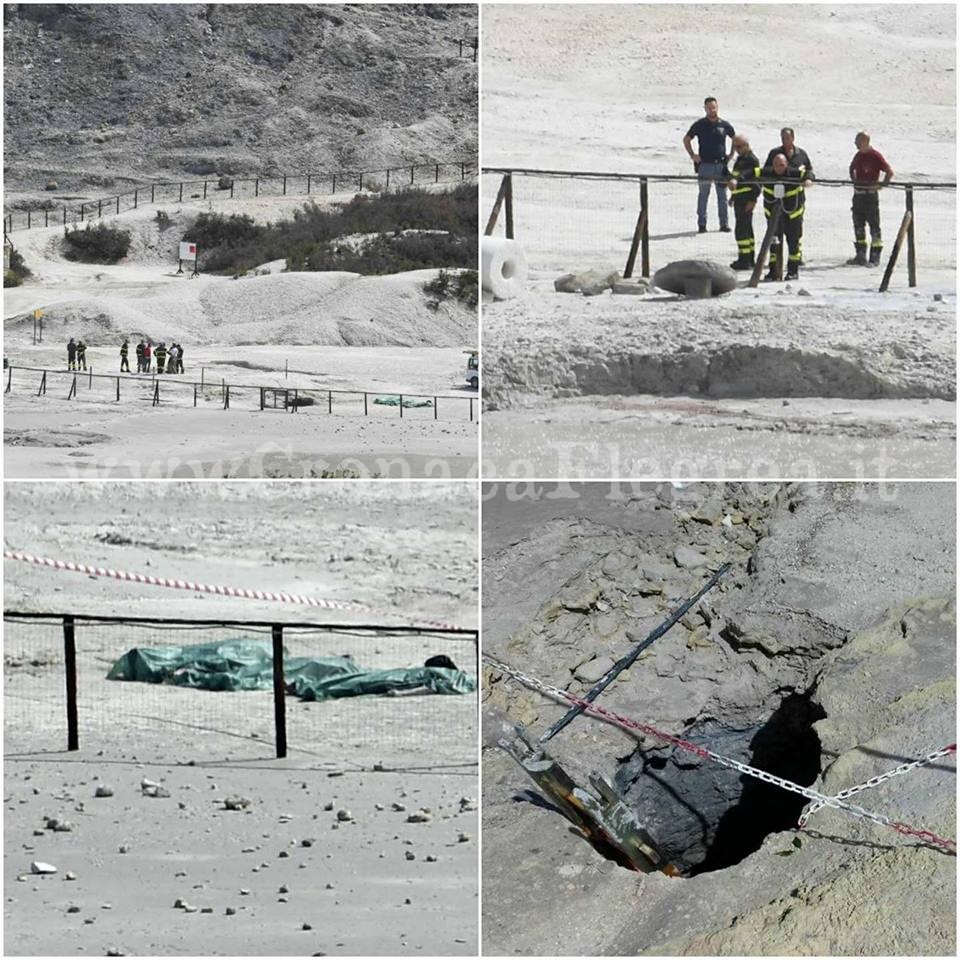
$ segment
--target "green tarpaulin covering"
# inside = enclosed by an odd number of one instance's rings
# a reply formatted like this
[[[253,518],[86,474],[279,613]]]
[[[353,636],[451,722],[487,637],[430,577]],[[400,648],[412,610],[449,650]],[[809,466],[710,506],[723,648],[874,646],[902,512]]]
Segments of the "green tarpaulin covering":
[[[107,679],[173,684],[214,691],[263,690],[273,687],[272,645],[266,642],[235,639],[218,643],[131,649],[113,664]],[[284,672],[287,691],[308,700],[319,701],[338,697],[398,693],[422,688],[434,693],[449,694],[474,692],[476,681],[461,671],[438,667],[399,668],[388,670],[364,670],[348,656],[334,657],[284,657]]]
[[[432,401],[424,398],[413,398],[403,397],[402,404],[404,408],[419,407],[428,407],[432,406]],[[400,396],[382,396],[374,398],[373,403],[382,405],[400,406],[401,402]]]

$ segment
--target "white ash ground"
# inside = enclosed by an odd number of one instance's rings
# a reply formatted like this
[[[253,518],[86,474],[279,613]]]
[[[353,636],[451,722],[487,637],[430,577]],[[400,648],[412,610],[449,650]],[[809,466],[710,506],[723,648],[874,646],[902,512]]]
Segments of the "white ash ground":
[[[609,708],[676,734],[719,724],[715,739],[768,720],[789,691],[809,689],[827,716],[813,725],[822,745],[822,772],[812,786],[830,794],[952,741],[955,722],[955,507],[951,490],[932,484],[856,488],[848,485],[694,485],[686,487],[588,484],[563,489],[555,499],[487,498],[484,511],[484,650],[559,687],[580,693],[630,646],[625,630],[644,636],[723,559],[735,568],[694,612],[662,638],[604,696]],[[534,784],[495,744],[508,723],[523,722],[535,736],[559,715],[562,708],[486,669],[483,703],[484,949],[487,953],[619,955],[892,954],[954,955],[956,860],[888,831],[835,812],[814,814],[806,833],[770,833],[760,848],[735,865],[678,881],[656,873],[638,878],[604,860],[555,813],[517,799]],[[955,760],[949,759],[859,795],[862,806],[951,837],[955,828]],[[580,783],[594,769],[609,777],[627,772],[630,753],[654,745],[582,717],[552,741],[551,752]],[[720,769],[668,760],[656,775],[689,802],[687,782]],[[616,776],[656,838],[670,839],[675,824],[661,821],[644,791]],[[679,808],[680,821],[707,810],[711,787],[691,809]]]
[[[12,955],[103,953],[194,955],[476,953],[476,836],[475,699],[440,704],[441,697],[365,698],[333,706],[288,702],[289,757],[272,760],[272,714],[268,692],[225,702],[220,694],[102,681],[111,662],[146,636],[132,629],[78,633],[81,700],[81,752],[63,752],[62,656],[56,630],[34,640],[17,625],[7,624],[6,695],[5,950]],[[404,623],[412,612],[465,624],[476,623],[476,506],[473,492],[433,485],[426,491],[403,485],[365,489],[334,482],[318,490],[283,484],[255,490],[243,485],[135,485],[7,485],[5,517],[7,545],[111,566],[236,585],[335,597],[387,608],[386,623]],[[6,561],[7,610],[70,610],[95,614],[313,621],[363,622],[363,614],[316,618],[320,611],[170,591],[47,571]],[[402,655],[421,663],[432,641],[366,643],[343,634],[289,638],[296,654],[307,653],[323,643],[377,666]],[[29,874],[31,861],[51,862],[59,872],[42,877]],[[233,794],[252,800],[246,809],[226,811],[222,801]],[[69,820],[71,831],[44,830],[44,816]],[[143,777],[160,784],[170,797],[144,795]],[[430,820],[407,823],[423,806],[432,810]],[[100,783],[113,787],[112,798],[93,797]],[[472,646],[460,665],[475,671]],[[197,912],[173,907],[179,897]],[[200,640],[225,635],[207,629]]]
[[[35,276],[5,295],[5,359],[15,367],[10,393],[4,396],[8,476],[97,477],[183,476],[312,476],[339,469],[394,476],[463,476],[476,468],[478,403],[466,383],[466,349],[477,346],[477,312],[451,300],[437,303],[422,288],[437,272],[428,270],[371,278],[348,273],[271,273],[241,278],[176,275],[176,244],[188,222],[204,211],[243,212],[264,220],[285,214],[306,199],[265,197],[168,206],[173,227],[161,230],[155,218],[159,204],[120,214],[115,220],[135,235],[130,253],[121,265],[76,264],[63,258],[62,230],[54,227],[15,234],[14,241]],[[132,367],[137,339],[182,343],[185,349],[185,374],[161,382],[161,407],[151,408],[152,384],[121,383],[121,404],[115,403],[115,381],[100,380],[78,394],[80,405],[65,401],[73,378],[66,376],[65,344],[71,336],[87,340],[87,365],[97,373],[119,373],[119,344],[128,336]],[[206,382],[298,389],[369,391],[370,418],[363,418],[362,394],[339,398],[332,417],[327,416],[324,393],[304,419],[260,414],[258,389],[232,392],[230,411],[223,412],[219,389],[201,395],[194,411],[191,386],[174,386],[180,380],[202,379]],[[405,410],[402,423],[396,409],[372,406],[375,395],[401,393],[440,397],[435,410]],[[48,394],[37,398],[40,374],[23,367],[47,367],[65,371],[48,382]],[[33,309],[44,310],[43,344],[33,345]],[[138,439],[149,437],[149,451]]]
[[[635,184],[514,178],[516,234],[535,272],[517,300],[484,303],[486,434],[494,475],[509,476],[511,460],[529,464],[532,475],[567,475],[564,451],[575,438],[599,445],[582,476],[644,475],[633,468],[650,450],[670,475],[730,476],[745,459],[740,431],[749,430],[752,458],[774,465],[751,476],[793,476],[793,462],[811,457],[825,466],[816,476],[859,475],[856,465],[879,457],[894,461],[893,476],[953,476],[955,455],[955,217],[955,192],[917,194],[918,288],[907,289],[903,255],[888,294],[878,294],[879,273],[840,265],[853,252],[848,190],[821,186],[810,189],[800,282],[742,289],[706,305],[654,295],[586,298],[553,292],[552,281],[561,273],[591,267],[622,271],[638,210]],[[711,7],[646,7],[641,19],[613,6],[542,8],[536,50],[524,43],[525,8],[496,8],[484,22],[484,166],[689,174],[680,142],[704,97],[702,76],[688,72],[704,24],[719,17]],[[955,110],[955,10],[911,7],[894,17],[883,6],[836,6],[799,11],[791,19],[799,62],[813,63],[801,103],[787,106],[780,84],[742,84],[742,76],[775,75],[783,23],[780,8],[756,4],[723,21],[728,66],[710,82],[724,116],[749,137],[760,157],[777,142],[780,125],[791,123],[821,178],[844,178],[855,130],[868,128],[902,180],[955,181],[948,133]],[[709,211],[710,234],[696,235],[693,190],[652,184],[651,246],[653,270],[671,260],[701,257],[728,263],[736,252],[730,235],[716,233],[715,200]],[[722,418],[687,417],[677,403],[764,397],[760,418],[725,406]],[[866,84],[879,59],[896,76],[902,102],[879,101]],[[612,34],[643,51],[641,62],[625,54],[596,69],[595,50]],[[888,253],[904,206],[901,192],[885,191],[881,204]],[[606,415],[612,406],[633,411],[628,430],[611,429]],[[845,36],[842,76],[828,54],[839,34]],[[483,207],[489,210],[500,178],[488,175],[483,182]],[[817,416],[796,416],[796,397],[817,401]],[[843,453],[851,427],[865,448],[852,457]],[[925,54],[917,71],[905,67],[920,36]],[[694,465],[691,473],[670,470],[676,461]],[[866,401],[852,415],[849,400]]]

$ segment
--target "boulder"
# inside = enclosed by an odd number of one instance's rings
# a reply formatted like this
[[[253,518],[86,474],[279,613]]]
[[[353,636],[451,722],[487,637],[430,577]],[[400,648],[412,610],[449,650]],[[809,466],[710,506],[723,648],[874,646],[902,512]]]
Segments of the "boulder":
[[[736,274],[728,267],[712,261],[700,260],[683,260],[669,263],[654,274],[653,285],[668,292],[700,298],[717,296],[735,290],[737,282]]]
[[[580,292],[587,296],[593,296],[613,287],[620,280],[620,275],[615,271],[607,273],[597,270],[590,270],[577,273],[565,274],[555,280],[554,285],[557,292],[573,293]]]

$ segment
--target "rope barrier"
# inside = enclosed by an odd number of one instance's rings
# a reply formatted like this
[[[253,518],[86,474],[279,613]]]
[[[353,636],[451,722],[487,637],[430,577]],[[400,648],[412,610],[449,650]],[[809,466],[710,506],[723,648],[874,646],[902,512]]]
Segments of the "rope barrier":
[[[956,854],[956,841],[873,812],[847,802],[841,797],[831,797],[710,750],[677,736],[669,734],[650,725],[625,717],[519,671],[484,652],[484,661],[518,682],[553,699],[581,706],[586,713],[611,722],[628,730],[635,730],[690,753],[764,782],[772,784],[816,802],[820,808],[827,806],[893,829],[903,835],[911,836],[940,847],[950,853]],[[955,744],[936,752],[938,757],[955,752]],[[924,758],[906,766],[913,769],[931,760]],[[886,780],[902,771],[898,769],[880,777]],[[858,789],[865,789],[867,785],[861,785]],[[851,788],[851,793],[859,791]]]
[[[148,585],[238,598],[305,605],[327,609],[375,614],[379,616],[398,616],[396,613],[347,601],[228,586],[199,583],[101,567],[37,556],[5,549],[4,558],[60,570]],[[459,630],[458,626],[445,621],[414,617],[413,621],[422,625],[447,630]]]

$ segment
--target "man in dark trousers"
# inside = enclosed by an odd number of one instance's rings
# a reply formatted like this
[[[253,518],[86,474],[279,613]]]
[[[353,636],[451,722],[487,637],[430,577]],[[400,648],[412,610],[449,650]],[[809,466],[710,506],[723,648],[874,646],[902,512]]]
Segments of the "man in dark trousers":
[[[143,372],[144,360],[144,342],[142,338],[136,346],[137,368],[137,372],[139,373]]]
[[[781,146],[770,150],[763,167],[771,166],[775,155],[780,152],[785,156],[790,166],[795,167],[802,172],[804,183],[808,184],[814,181],[813,165],[806,151],[795,144],[795,135],[792,127],[783,127],[780,132]],[[802,198],[805,206],[805,193],[801,193]],[[802,255],[798,265],[803,265]]]
[[[738,254],[737,260],[730,265],[733,270],[753,270],[755,263],[755,242],[752,219],[757,199],[760,194],[760,185],[756,181],[760,178],[761,169],[758,158],[754,154],[747,139],[737,134],[733,139],[733,147],[737,155],[733,168],[733,178],[727,184],[731,192],[730,205],[734,207],[735,221],[735,238],[737,242]]]
[[[120,368],[120,372],[130,372],[129,368],[128,359],[129,341],[125,338],[121,345],[120,352],[121,361]]]
[[[68,370],[76,370],[76,344],[73,338],[70,339],[67,345]]]
[[[784,237],[789,251],[786,280],[797,280],[802,257],[802,240],[804,207],[804,188],[805,173],[799,168],[788,164],[787,158],[781,153],[776,153],[772,159],[772,163],[761,170],[762,188],[765,215],[768,221],[779,207],[780,213],[779,223],[770,248],[770,268],[765,280],[770,281],[778,280],[778,264],[782,264]]]
[[[697,212],[699,234],[707,232],[707,205],[712,184],[715,186],[718,203],[718,214],[721,232],[729,232],[726,190],[725,184],[727,177],[726,163],[733,154],[726,151],[726,137],[733,138],[735,134],[733,126],[719,117],[716,97],[707,97],[704,102],[705,115],[692,125],[683,139],[684,148],[690,157],[700,181],[699,186]],[[692,150],[692,141],[695,136],[698,142],[698,153]]]
[[[855,257],[846,263],[853,265],[879,266],[882,248],[878,190],[888,185],[894,175],[893,170],[882,155],[871,146],[870,137],[865,131],[856,133],[855,142],[857,152],[850,163],[850,177],[854,185],[852,210],[855,238]],[[869,257],[869,265],[867,258],[866,224],[869,224],[871,237]],[[878,182],[881,171],[884,175],[883,182]]]
[[[86,355],[86,345],[82,338],[76,343],[76,368],[79,369],[87,370],[85,355]]]

